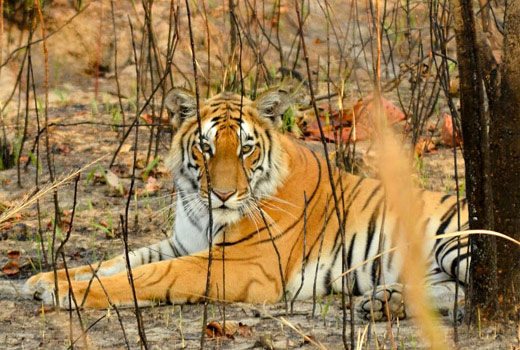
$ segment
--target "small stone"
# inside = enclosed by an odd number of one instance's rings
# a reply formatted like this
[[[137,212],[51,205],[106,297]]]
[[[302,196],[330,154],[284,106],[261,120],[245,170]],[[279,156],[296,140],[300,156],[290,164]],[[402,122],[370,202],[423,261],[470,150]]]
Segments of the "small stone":
[[[9,236],[12,238],[16,237],[16,240],[21,241],[25,241],[28,239],[27,234],[27,226],[23,223],[18,223],[10,230],[9,231]]]

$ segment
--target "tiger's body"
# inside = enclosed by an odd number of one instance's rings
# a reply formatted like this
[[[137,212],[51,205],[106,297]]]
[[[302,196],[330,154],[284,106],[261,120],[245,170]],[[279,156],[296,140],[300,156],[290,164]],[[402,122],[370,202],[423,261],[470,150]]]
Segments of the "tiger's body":
[[[202,136],[197,122],[195,97],[183,90],[174,90],[167,96],[167,104],[179,129],[172,143],[170,162],[178,191],[176,216],[172,237],[150,246],[131,252],[130,259],[138,302],[143,306],[158,301],[169,303],[193,303],[203,300],[206,290],[210,234],[213,240],[209,299],[250,302],[275,302],[283,298],[284,284],[288,294],[302,299],[341,290],[342,250],[341,232],[344,232],[345,258],[347,267],[355,266],[378,253],[381,231],[384,236],[382,249],[387,250],[394,245],[391,233],[398,219],[388,210],[383,221],[383,190],[379,181],[356,176],[334,169],[332,175],[341,213],[343,231],[338,221],[326,164],[323,158],[278,132],[279,119],[285,108],[284,96],[277,92],[266,93],[254,102],[234,94],[223,93],[204,102],[200,109]],[[437,307],[443,311],[453,305],[455,284],[463,283],[469,259],[467,238],[463,238],[458,246],[456,239],[434,239],[436,235],[458,230],[456,197],[440,193],[422,191],[424,246],[428,259],[430,273],[425,277]],[[398,254],[387,254],[382,259],[382,274],[378,274],[374,259],[351,274],[353,294],[366,294],[377,287],[376,298],[382,299],[373,314],[382,319],[384,291],[398,296],[389,300],[391,311],[403,316],[400,277],[401,268],[404,263]],[[124,257],[120,256],[103,263],[97,273],[103,286],[95,278],[84,303],[85,307],[105,308],[111,303],[124,306],[133,303]],[[64,271],[58,271],[59,303],[66,307],[77,307],[69,302],[69,292],[73,292],[76,300],[82,300],[92,275],[91,267],[80,267],[68,270],[72,280],[71,291]],[[25,294],[55,305],[53,273],[41,273],[26,281]],[[461,218],[467,218],[466,201],[461,201]],[[361,310],[367,314],[368,297],[362,303]],[[212,193],[208,194],[207,173],[211,182]],[[212,217],[210,217],[207,198],[211,197]]]

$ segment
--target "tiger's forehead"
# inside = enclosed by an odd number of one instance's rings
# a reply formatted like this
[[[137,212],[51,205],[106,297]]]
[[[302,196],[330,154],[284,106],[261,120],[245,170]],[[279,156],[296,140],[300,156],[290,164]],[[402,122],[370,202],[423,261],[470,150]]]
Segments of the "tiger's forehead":
[[[227,112],[231,115],[234,116],[239,114],[241,109],[244,114],[246,107],[250,107],[252,105],[252,101],[247,98],[240,95],[228,92],[224,92],[209,99],[204,102],[203,110],[207,111],[208,115],[214,116],[215,113],[220,112],[221,115],[223,112]]]
[[[253,102],[249,99],[233,93],[228,92],[224,92],[205,101],[201,111],[201,116],[203,120],[203,133],[206,133],[213,129],[217,129],[221,130],[226,129],[230,129],[237,132],[241,129],[244,131],[249,129],[247,125],[252,119]]]

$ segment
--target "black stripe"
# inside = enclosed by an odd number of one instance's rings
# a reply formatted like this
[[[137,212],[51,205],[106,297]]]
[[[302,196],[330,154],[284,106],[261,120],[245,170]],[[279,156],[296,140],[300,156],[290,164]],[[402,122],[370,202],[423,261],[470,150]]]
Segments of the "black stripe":
[[[185,253],[180,255],[180,256],[187,255],[188,253],[188,251],[182,244],[179,240],[175,239],[176,243],[175,245],[176,247],[184,252]]]
[[[258,242],[256,243],[259,244],[265,243],[267,242],[271,242],[272,240],[276,240],[282,237],[288,232],[294,228],[302,219],[304,214],[302,210],[302,214],[288,227],[281,233],[271,238],[265,239]],[[322,171],[321,166],[319,159],[313,151],[311,151],[312,155],[314,156],[318,166],[318,178],[316,182],[316,185],[310,197],[309,198],[307,203],[309,204],[313,201],[316,194],[320,185],[321,179],[321,175]],[[314,209],[314,206],[318,204],[319,203],[315,203],[313,207]]]
[[[353,251],[357,235],[357,233],[355,233],[352,237],[348,251],[347,256],[347,268],[349,269],[352,267]]]
[[[453,237],[442,241],[444,242],[440,244],[437,248],[435,252],[435,258],[438,263],[439,261],[439,255],[444,252],[443,251],[446,246],[452,243],[456,238],[457,237]]]
[[[161,244],[159,241],[158,247],[159,261],[163,261],[163,258],[161,248]]]
[[[456,270],[460,265],[460,262],[466,259],[471,258],[471,254],[470,252],[466,252],[466,253],[461,255],[456,258],[454,262],[452,262],[451,271],[451,276],[457,280],[457,281],[463,285],[465,284],[465,281],[463,281],[459,280],[458,274]]]
[[[375,235],[376,226],[376,222],[378,213],[374,212],[370,218],[367,233],[367,243],[365,249],[364,261],[368,259],[368,255],[372,244],[373,239]]]
[[[362,206],[362,210],[365,210],[375,195],[380,189],[381,188],[381,184],[378,184],[373,190],[369,196],[368,197],[363,207]]]
[[[441,205],[443,203],[448,199],[452,197],[452,195],[446,194],[448,195],[444,195],[441,199],[440,201]]]
[[[151,263],[152,261],[152,249],[150,247],[146,247],[148,250],[148,260],[147,264]]]
[[[332,264],[331,266],[327,271],[324,280],[324,288],[326,291],[325,295],[326,294],[330,294],[332,293],[331,276]]]
[[[353,292],[352,290],[353,295],[357,296],[362,295],[361,291],[359,288],[359,284],[358,280],[359,276],[358,275],[357,270],[354,271],[353,286]]]
[[[170,273],[172,266],[171,262],[170,264],[169,262],[167,270],[161,276],[157,278],[152,282],[149,282],[145,284],[141,284],[140,286],[144,287],[152,285],[157,283],[163,280],[165,276],[166,276]]]
[[[178,253],[178,251],[172,242],[171,239],[168,239],[168,243],[172,251],[173,256],[176,257],[180,257],[181,255],[179,251]]]

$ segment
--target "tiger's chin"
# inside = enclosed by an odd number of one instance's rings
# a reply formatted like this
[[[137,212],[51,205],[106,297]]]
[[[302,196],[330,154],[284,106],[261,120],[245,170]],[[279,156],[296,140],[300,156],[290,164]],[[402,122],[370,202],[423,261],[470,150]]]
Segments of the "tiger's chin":
[[[213,216],[213,220],[216,224],[223,225],[234,224],[244,217],[243,216],[240,210],[224,207],[220,207],[218,208],[213,208],[212,212]]]

